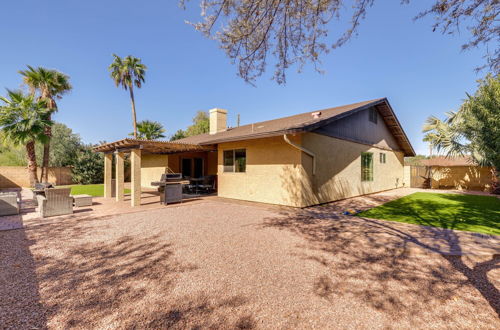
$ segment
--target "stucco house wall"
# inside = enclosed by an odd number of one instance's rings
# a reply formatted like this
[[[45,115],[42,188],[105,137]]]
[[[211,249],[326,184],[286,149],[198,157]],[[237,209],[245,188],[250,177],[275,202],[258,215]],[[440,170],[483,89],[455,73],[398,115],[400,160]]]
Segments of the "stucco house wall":
[[[306,133],[302,138],[302,146],[313,152],[316,156],[316,174],[312,175],[312,158],[306,154],[302,152],[301,161],[305,174],[301,183],[303,187],[302,206],[312,205],[396,188],[403,186],[404,164],[404,157],[402,152],[357,143],[314,133]],[[364,151],[373,153],[373,181],[361,181],[361,155]],[[380,163],[380,153],[386,153],[386,163]]]
[[[152,188],[151,182],[160,180],[162,174],[165,173],[168,165],[168,155],[154,154],[143,154],[141,164],[141,187]]]
[[[222,197],[274,204],[294,206],[302,206],[301,195],[301,186],[297,184],[303,177],[303,169],[301,163],[301,152],[284,141],[282,136],[224,143],[218,145],[218,196]],[[246,149],[246,173],[228,173],[223,171],[223,151],[233,149]],[[300,143],[300,135],[290,137],[291,142]]]

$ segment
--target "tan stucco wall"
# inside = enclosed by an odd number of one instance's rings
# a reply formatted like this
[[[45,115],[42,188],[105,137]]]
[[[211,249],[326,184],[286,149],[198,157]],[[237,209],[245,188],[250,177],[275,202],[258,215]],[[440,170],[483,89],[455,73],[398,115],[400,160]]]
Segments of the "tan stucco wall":
[[[151,182],[160,180],[162,174],[166,172],[169,160],[169,155],[147,154],[143,154],[141,164],[141,186],[144,187],[152,188]]]
[[[312,205],[375,192],[401,187],[403,183],[403,153],[398,151],[392,151],[330,137],[313,133],[305,133],[302,138],[302,146],[317,154],[316,175],[312,175],[312,159],[302,152],[302,163],[305,171],[305,175],[300,183],[303,187],[301,198],[303,206]],[[373,165],[374,181],[361,182],[361,152],[373,152]],[[380,163],[379,156],[381,152],[386,154],[386,163]]]
[[[23,166],[0,166],[0,188],[9,188],[26,187],[30,187],[29,176],[27,168]],[[72,184],[71,168],[67,167],[49,167],[48,170],[48,182],[52,183],[56,185],[67,185]],[[38,168],[37,171],[39,180],[41,175],[41,168]]]
[[[404,165],[403,183],[405,187],[411,187],[411,167],[410,165],[406,165],[405,167]]]
[[[300,181],[302,171],[300,151],[285,143],[281,137],[276,137],[218,144],[218,196],[223,197],[283,205],[300,206],[300,202],[297,198],[300,194],[300,186],[293,183]],[[246,173],[223,173],[223,151],[230,149],[241,149],[246,149],[247,162],[246,167]],[[300,143],[300,136],[290,137],[294,143]]]
[[[490,187],[492,176],[490,167],[466,166],[454,166],[452,167],[432,167],[432,188],[449,188],[463,190],[461,189],[470,190],[481,190],[488,191]]]

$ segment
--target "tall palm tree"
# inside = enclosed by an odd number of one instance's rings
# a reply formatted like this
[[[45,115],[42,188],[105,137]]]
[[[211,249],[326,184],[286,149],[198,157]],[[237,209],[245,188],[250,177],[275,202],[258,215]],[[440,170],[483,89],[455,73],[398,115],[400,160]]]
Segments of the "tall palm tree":
[[[137,123],[137,131],[138,129],[137,137],[141,139],[152,140],[160,139],[166,136],[162,134],[166,131],[161,123],[154,121],[144,120]],[[128,134],[134,136],[133,132]]]
[[[0,97],[0,101],[4,102],[0,107],[0,124],[4,137],[14,144],[19,145],[25,145],[28,164],[28,168],[31,186],[38,182],[37,173],[37,166],[35,150],[35,142],[38,141],[43,143],[47,141],[48,137],[45,133],[46,128],[51,126],[52,122],[49,118],[51,112],[45,99],[40,99],[36,100],[34,94],[26,95],[19,91],[9,91],[7,97]]]
[[[55,99],[60,99],[63,94],[71,90],[72,86],[70,85],[68,76],[56,70],[39,67],[35,68],[31,66],[27,66],[27,70],[18,71],[23,77],[24,83],[29,87],[30,91],[33,95],[37,92],[39,93],[39,97],[45,100],[50,111],[48,119],[51,120],[52,114],[58,110]],[[45,133],[47,137],[45,144],[44,145],[41,180],[48,181],[48,171],[50,152],[50,141],[52,134],[52,130],[50,126],[47,126]]]
[[[137,138],[137,128],[136,115],[135,102],[133,88],[134,84],[139,89],[145,81],[145,74],[147,67],[141,63],[141,59],[130,55],[122,58],[115,54],[113,54],[114,60],[108,69],[111,73],[111,77],[114,81],[117,87],[121,85],[125,90],[129,90],[132,108],[132,114],[134,138]]]

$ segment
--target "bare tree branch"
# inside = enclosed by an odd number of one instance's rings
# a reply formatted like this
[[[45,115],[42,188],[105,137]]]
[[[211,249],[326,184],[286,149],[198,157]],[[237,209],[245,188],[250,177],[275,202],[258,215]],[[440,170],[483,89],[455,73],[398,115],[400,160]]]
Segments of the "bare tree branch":
[[[355,36],[362,20],[366,17],[367,11],[376,0],[201,0],[203,22],[190,23],[207,37],[216,40],[229,58],[238,65],[238,75],[246,81],[251,83],[265,72],[269,54],[276,58],[275,71],[273,77],[278,83],[286,83],[286,69],[297,63],[300,70],[305,63],[312,63],[318,71],[321,56],[330,50],[343,46]],[[488,68],[495,73],[500,72],[500,28],[499,24],[500,0],[435,0],[434,4],[428,9],[416,15],[415,20],[434,15],[433,32],[438,30],[445,34],[454,34],[460,32],[460,27],[464,25],[471,35],[470,40],[462,46],[462,51],[485,45],[486,50],[484,56],[486,63],[476,69]],[[342,9],[351,10],[348,29],[334,31],[330,24],[333,19],[340,19]],[[339,32],[340,37],[328,37],[330,32]],[[489,52],[487,45],[494,44],[495,49]],[[179,0],[182,8],[189,0]],[[412,0],[401,0],[402,5]]]

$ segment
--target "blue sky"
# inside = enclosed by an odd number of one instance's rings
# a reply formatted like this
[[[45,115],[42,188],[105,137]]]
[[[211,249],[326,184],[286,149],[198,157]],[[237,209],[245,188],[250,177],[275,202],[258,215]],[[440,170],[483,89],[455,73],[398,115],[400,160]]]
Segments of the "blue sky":
[[[189,125],[196,111],[219,107],[229,110],[228,124],[234,127],[238,113],[243,124],[381,97],[388,97],[415,149],[420,153],[427,153],[428,149],[422,141],[421,127],[427,116],[440,115],[459,106],[466,92],[474,92],[476,81],[486,73],[475,74],[474,68],[483,63],[481,49],[460,53],[460,45],[468,39],[468,34],[450,36],[431,31],[432,17],[414,22],[411,18],[434,1],[415,1],[410,5],[399,5],[400,1],[378,1],[369,12],[359,31],[359,35],[345,46],[323,57],[323,74],[317,74],[311,66],[306,66],[300,75],[294,67],[289,70],[286,85],[279,85],[270,79],[273,69],[269,67],[267,73],[256,81],[256,88],[236,77],[236,68],[214,42],[205,38],[184,21],[199,19],[199,0],[191,0],[186,11],[179,8],[176,0],[122,1],[30,0],[16,0],[2,3],[0,67],[0,88],[18,88],[22,81],[17,71],[28,65],[55,68],[70,75],[74,89],[59,102],[60,111],[54,118],[70,127],[86,142],[111,141],[125,137],[131,130],[130,100],[127,92],[114,86],[107,70],[114,52],[121,56],[131,54],[141,58],[148,68],[145,86],[136,93],[138,120],[147,119],[161,121],[169,134]]]

